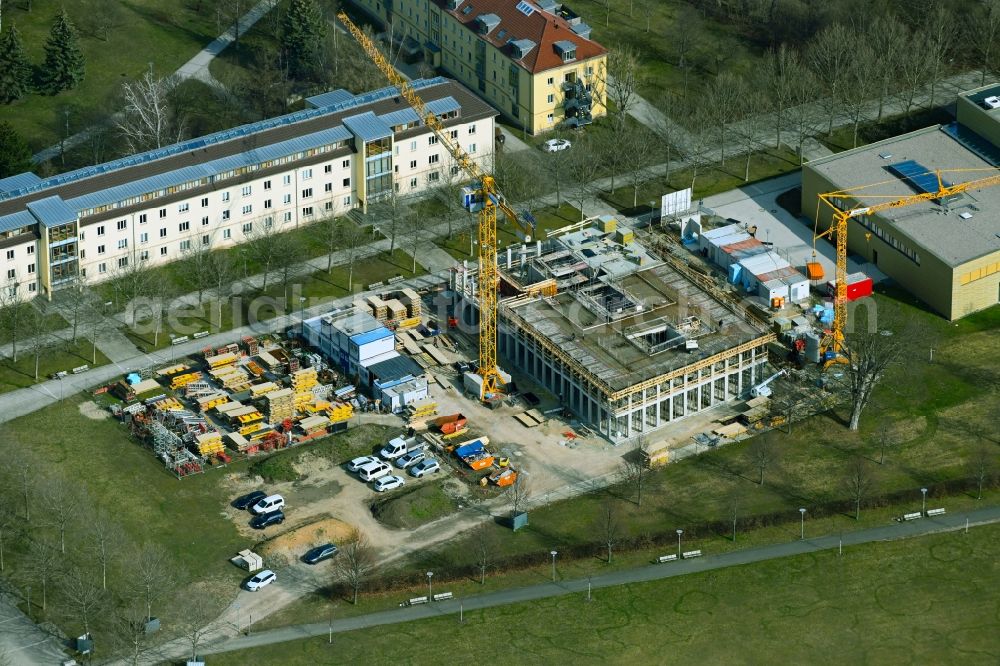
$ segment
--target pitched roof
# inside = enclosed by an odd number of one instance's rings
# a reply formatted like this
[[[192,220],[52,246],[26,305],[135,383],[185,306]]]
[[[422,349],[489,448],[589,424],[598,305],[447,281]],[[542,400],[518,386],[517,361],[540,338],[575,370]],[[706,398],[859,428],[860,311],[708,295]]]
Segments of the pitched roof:
[[[576,62],[582,61],[605,54],[607,50],[599,44],[576,33],[570,23],[562,17],[545,11],[527,0],[465,0],[454,10],[448,10],[447,0],[433,0],[442,10],[482,39],[499,49],[516,63],[533,74],[564,65],[562,57],[555,49],[555,43],[570,43],[576,47]],[[509,43],[516,40],[529,40],[537,44],[521,60],[515,60]],[[491,26],[494,17],[499,17],[499,24],[484,35],[480,34],[476,23],[480,16],[488,17]],[[522,12],[521,6],[528,6],[529,13]],[[503,38],[498,37],[503,32]]]

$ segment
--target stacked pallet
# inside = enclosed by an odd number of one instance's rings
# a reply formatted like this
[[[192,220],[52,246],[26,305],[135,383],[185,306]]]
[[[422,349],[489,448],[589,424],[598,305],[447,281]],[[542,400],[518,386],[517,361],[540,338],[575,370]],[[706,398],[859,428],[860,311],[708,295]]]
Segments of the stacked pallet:
[[[279,388],[278,384],[271,382],[266,382],[254,385],[250,387],[250,393],[253,398],[258,398],[266,394]]]
[[[306,368],[293,372],[291,376],[292,388],[296,393],[309,391],[318,384],[317,371],[313,366],[312,368]]]
[[[176,399],[172,397],[167,397],[153,403],[152,406],[155,410],[162,412],[173,411],[185,411],[184,406]]]
[[[175,390],[185,387],[189,384],[202,380],[202,374],[199,372],[195,372],[191,373],[188,373],[171,376],[170,389]]]
[[[336,423],[349,420],[353,415],[353,407],[350,403],[342,402],[330,404],[326,410],[331,422]]]
[[[162,378],[182,373],[189,369],[189,366],[182,364],[178,364],[156,371],[156,376]]]
[[[264,372],[263,368],[254,361],[250,359],[246,364],[247,370],[253,375],[258,378],[262,376]]]
[[[268,421],[274,425],[283,421],[294,417],[294,395],[292,389],[285,388],[269,392],[266,396],[267,401]]]
[[[227,438],[229,441],[229,447],[241,453],[245,453],[250,447],[250,442],[242,435],[235,432],[227,433]]]
[[[239,353],[239,347],[237,343],[230,343],[222,347],[216,348],[215,353],[217,355],[221,355],[229,353],[236,355],[240,354]]]
[[[215,392],[210,394],[199,396],[196,401],[199,407],[199,411],[204,412],[223,404],[229,402],[229,397],[226,393],[220,392]]]
[[[265,350],[261,350],[257,355],[262,364],[269,370],[273,372],[280,370],[281,364],[274,356]]]
[[[238,359],[237,354],[230,352],[225,352],[221,354],[213,356],[206,356],[205,361],[209,368],[213,370],[235,365]]]
[[[245,408],[245,407],[239,400],[232,400],[234,401],[219,404],[215,406],[216,412],[222,416],[228,418],[229,414]]]
[[[258,340],[251,336],[244,336],[242,340],[248,355],[251,356],[257,355],[259,348]]]
[[[299,427],[308,435],[312,435],[327,428],[330,424],[330,419],[325,415],[317,415],[315,416],[311,416],[301,420],[299,423]]]
[[[411,404],[410,419],[417,419],[434,415],[437,413],[437,403],[430,400],[424,400]]]
[[[355,310],[367,314],[372,314],[372,309],[368,302],[362,299],[355,299],[352,304]]]
[[[422,315],[421,306],[421,301],[419,295],[411,288],[402,289],[400,300],[407,306],[407,313],[410,318],[414,317],[418,318]]]
[[[199,454],[203,457],[209,457],[217,455],[224,452],[224,447],[220,433],[214,431],[201,434],[195,437],[196,446]]]
[[[229,365],[215,370],[210,370],[209,374],[225,388],[231,391],[236,392],[246,389],[250,385],[249,375],[242,369],[238,367]]]
[[[367,301],[373,315],[379,322],[384,324],[387,320],[388,310],[386,302],[379,297],[374,295],[367,297]]]
[[[388,313],[388,318],[393,321],[399,322],[407,318],[407,310],[403,303],[396,299],[392,299],[385,302]]]

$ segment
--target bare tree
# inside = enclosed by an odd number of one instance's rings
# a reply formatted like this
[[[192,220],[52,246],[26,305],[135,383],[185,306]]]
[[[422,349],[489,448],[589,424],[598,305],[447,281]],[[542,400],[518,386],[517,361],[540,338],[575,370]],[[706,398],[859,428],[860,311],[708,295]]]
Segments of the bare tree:
[[[493,560],[493,554],[497,546],[494,534],[491,530],[489,525],[484,523],[477,528],[475,546],[476,563],[480,570],[481,578],[481,585],[485,584],[486,573]]]
[[[636,505],[641,507],[642,499],[642,493],[643,483],[648,472],[648,469],[644,460],[642,443],[640,443],[623,457],[622,461],[620,474],[623,482],[629,486],[635,488],[636,498]]]
[[[185,287],[197,292],[198,304],[202,304],[204,290],[214,287],[215,271],[215,261],[212,256],[213,250],[211,243],[203,243],[198,239],[192,239],[191,243],[186,249],[182,250],[179,265],[182,269],[180,273],[182,281]]]
[[[815,78],[810,70],[803,68],[799,77],[793,80],[794,90],[792,94],[795,101],[786,110],[786,134],[791,134],[793,143],[801,165],[804,161],[803,145],[807,139],[811,138],[820,131],[824,120],[822,106],[813,101],[811,97],[817,85]]]
[[[682,96],[687,99],[690,75],[696,64],[694,49],[700,44],[704,43],[704,30],[701,17],[695,9],[688,5],[682,5],[679,9],[674,20],[671,40],[677,60],[677,68],[683,72]]]
[[[107,591],[107,580],[109,566],[120,549],[124,536],[120,527],[104,510],[99,510],[89,524],[89,550],[100,569],[101,577],[101,588]]]
[[[873,46],[863,39],[857,39],[853,49],[853,57],[843,72],[844,79],[840,96],[843,109],[851,120],[853,132],[853,147],[857,147],[859,126],[864,119],[872,97],[878,92],[879,72],[883,64],[881,51],[877,52]]]
[[[931,11],[926,13],[924,30],[928,36],[930,67],[930,94],[929,107],[934,108],[935,104],[937,88],[951,64],[955,50],[955,44],[959,34],[956,24],[952,19],[953,8],[950,2],[937,2]]]
[[[515,483],[505,488],[504,493],[510,506],[511,516],[515,516],[523,512],[531,496],[531,485],[524,473],[519,473]]]
[[[609,49],[604,77],[603,86],[607,96],[616,106],[615,117],[616,122],[619,127],[624,126],[625,118],[637,102],[640,83],[640,72],[641,62],[638,50],[630,44],[620,44]]]
[[[853,47],[856,41],[851,30],[839,23],[834,23],[820,31],[812,40],[806,53],[806,61],[816,76],[827,96],[828,116],[828,135],[832,133],[833,125],[844,83],[844,72],[853,56]]]
[[[24,510],[24,522],[31,523],[31,501],[35,491],[36,476],[34,462],[27,457],[24,451],[8,451],[5,455],[7,468],[13,471],[16,475]]]
[[[118,608],[112,619],[113,642],[121,649],[127,651],[129,663],[135,666],[139,665],[143,649],[148,637],[146,629],[148,618],[142,605],[138,603],[129,603]]]
[[[353,291],[353,274],[356,263],[360,256],[362,248],[365,246],[366,234],[366,230],[362,228],[353,222],[345,219],[341,223],[339,227],[339,240],[341,249],[345,256],[348,273],[348,283],[347,287],[348,291]]]
[[[86,572],[77,569],[63,578],[61,582],[61,591],[74,615],[82,623],[85,634],[90,634],[91,619],[98,613],[105,601],[105,591],[96,585],[92,577]]]
[[[735,544],[737,537],[737,528],[740,504],[740,494],[738,489],[734,487],[730,493],[729,498],[729,512],[732,522],[732,540]]]
[[[16,534],[17,516],[11,512],[0,512],[0,572],[5,571],[4,551],[5,543],[5,539]],[[6,487],[2,491],[6,497],[8,492]]]
[[[977,17],[971,24],[975,50],[981,72],[981,85],[985,85],[988,73],[996,73],[1000,68],[997,62],[997,50],[993,45],[1000,37],[1000,0],[981,0],[978,6]]]
[[[164,284],[157,274],[153,272],[148,261],[143,261],[135,251],[120,258],[110,272],[106,282],[111,288],[116,306],[126,310],[131,306],[131,318],[133,328],[137,323],[141,308],[136,307],[137,301],[154,296],[165,296]]]
[[[178,142],[183,137],[183,124],[176,116],[169,102],[169,94],[176,83],[172,78],[165,79],[155,77],[152,71],[148,71],[137,81],[126,81],[121,86],[122,107],[116,121],[117,129],[126,143],[130,153],[137,153]]]
[[[877,45],[878,57],[878,65],[872,73],[877,86],[878,106],[876,121],[882,121],[885,103],[897,82],[899,77],[901,64],[900,60],[909,36],[909,30],[903,23],[892,14],[875,16],[866,28],[866,38],[869,44]]]
[[[977,499],[981,501],[984,486],[988,485],[991,481],[995,472],[996,464],[996,456],[986,444],[981,442],[973,452],[967,464],[972,477],[977,482]]]
[[[728,72],[724,72],[715,78],[708,86],[701,101],[700,111],[711,124],[716,132],[720,154],[720,164],[725,165],[727,139],[731,131],[730,125],[736,118],[736,113],[742,105],[743,94],[748,92],[749,88],[742,79]]]
[[[24,565],[24,570],[30,581],[37,583],[41,587],[42,595],[42,611],[47,610],[47,598],[50,585],[60,572],[63,561],[56,548],[42,540],[32,540],[29,549],[29,553]]]
[[[86,20],[85,25],[104,42],[108,42],[110,34],[123,24],[124,14],[121,3],[117,0],[86,0],[84,16]]]
[[[23,323],[30,336],[28,340],[28,349],[34,360],[34,381],[39,381],[41,357],[49,346],[51,341],[50,333],[47,329],[47,323],[45,314],[39,310],[36,303],[29,303],[26,309]]]
[[[633,208],[637,206],[639,187],[645,182],[647,175],[647,167],[652,158],[655,143],[647,133],[636,128],[627,128],[622,135],[622,141],[618,149],[624,157],[621,163],[626,180],[633,190]]]
[[[802,64],[796,51],[781,43],[780,48],[770,50],[764,61],[761,76],[771,109],[774,113],[775,131],[775,147],[780,149],[782,132],[786,111],[788,107],[798,102],[797,91],[798,84],[797,79],[801,77],[805,68]]]
[[[389,253],[392,254],[396,248],[397,236],[402,229],[409,214],[409,202],[403,197],[391,190],[387,196],[376,203],[370,204],[369,211],[381,232],[390,239]]]
[[[65,536],[68,527],[77,517],[82,501],[78,491],[66,485],[62,477],[54,477],[46,480],[43,485],[41,493],[44,503],[46,524],[52,527],[57,531],[59,538],[59,549],[61,554],[65,554],[66,550]]]
[[[417,258],[419,251],[421,242],[426,238],[429,233],[427,226],[427,220],[416,214],[410,214],[402,221],[403,229],[403,234],[406,241],[406,246],[411,256],[412,263],[411,272],[415,275],[417,271]]]
[[[750,178],[750,167],[753,154],[762,147],[765,130],[764,118],[765,102],[761,94],[754,90],[747,88],[741,102],[744,108],[744,114],[741,120],[733,124],[733,131],[745,156],[745,166],[744,181],[748,182]]]
[[[613,548],[617,544],[620,534],[619,513],[617,507],[611,498],[606,498],[602,503],[600,513],[598,517],[597,530],[600,536],[602,543],[607,548],[607,562],[609,565],[612,561]]]
[[[12,345],[12,361],[16,363],[18,359],[18,340],[24,333],[26,325],[25,321],[30,315],[29,308],[31,307],[24,299],[19,282],[15,281],[0,287],[0,326],[9,338]]]
[[[844,480],[845,486],[848,491],[851,498],[855,505],[855,519],[860,520],[860,507],[862,502],[869,494],[873,486],[873,481],[864,458],[857,457],[851,461]]]
[[[908,40],[904,43],[900,57],[898,97],[903,106],[904,115],[909,115],[916,104],[916,97],[930,78],[932,69],[931,54],[932,50],[929,41],[928,35],[922,31],[917,31],[910,35]]]
[[[356,605],[359,592],[361,588],[375,568],[375,559],[373,550],[368,541],[360,532],[355,531],[341,548],[335,561],[335,575],[337,579],[348,586],[353,594],[352,603]]]
[[[130,558],[132,564],[130,572],[132,578],[130,582],[133,589],[142,599],[145,607],[146,621],[152,620],[152,607],[162,594],[170,578],[168,570],[168,558],[161,547],[148,542],[136,550]]]
[[[575,201],[578,205],[581,221],[586,218],[586,212],[587,204],[592,197],[597,197],[601,189],[597,179],[603,167],[600,159],[608,155],[607,151],[602,151],[600,145],[596,142],[587,139],[577,141],[571,149],[562,152],[572,152],[569,163],[570,167],[568,177],[574,188],[573,192]]]
[[[856,331],[845,336],[844,344],[844,356],[850,361],[843,366],[848,382],[848,388],[851,405],[849,429],[854,431],[858,429],[862,413],[867,406],[874,390],[884,377],[886,372],[900,361],[906,348],[905,340],[917,339],[916,327],[910,326],[893,332],[890,321],[886,329]]]
[[[276,268],[281,269],[286,285],[288,277],[286,270],[286,264],[290,262],[295,263],[298,251],[297,242],[287,233],[280,232],[274,224],[266,224],[264,220],[257,220],[246,235],[245,247],[250,256],[260,265],[263,278],[261,290],[266,292],[270,274]]]
[[[191,646],[191,662],[197,661],[199,646],[212,629],[212,621],[219,616],[224,604],[218,597],[205,590],[197,590],[187,596],[185,602],[184,633]]]
[[[682,127],[675,121],[674,117],[681,105],[673,94],[666,92],[657,99],[655,106],[660,112],[653,120],[651,128],[657,139],[656,146],[662,152],[664,160],[664,182],[669,184],[672,162],[675,152],[682,144],[685,133]]]
[[[887,420],[882,420],[879,425],[877,433],[877,442],[879,446],[879,451],[880,455],[879,462],[880,465],[884,464],[885,453],[887,449],[891,448],[894,443],[894,439],[892,435],[890,424]]]
[[[560,206],[563,201],[564,189],[571,179],[573,171],[572,167],[576,162],[575,157],[572,153],[579,149],[579,141],[571,149],[546,154],[541,163],[541,168],[545,173],[556,194],[556,205]]]
[[[747,456],[751,464],[759,472],[758,485],[763,485],[764,474],[768,467],[775,461],[776,455],[768,433],[763,433],[753,438],[750,443],[747,449]]]
[[[68,287],[57,291],[53,294],[53,306],[70,325],[72,331],[71,336],[71,342],[75,344],[77,340],[81,326],[85,322],[89,308],[94,306],[94,296],[89,287],[87,278],[78,273],[72,279]]]

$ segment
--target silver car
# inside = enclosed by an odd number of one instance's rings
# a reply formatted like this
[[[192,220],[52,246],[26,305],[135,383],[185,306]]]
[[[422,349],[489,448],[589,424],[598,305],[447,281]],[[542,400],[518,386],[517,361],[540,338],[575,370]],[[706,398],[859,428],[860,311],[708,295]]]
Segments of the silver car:
[[[409,473],[413,476],[418,478],[422,476],[440,471],[441,468],[439,463],[436,459],[430,458],[425,458],[410,468]]]
[[[425,458],[425,453],[421,449],[416,451],[412,451],[402,456],[395,461],[396,466],[401,469],[405,469],[417,463]]]

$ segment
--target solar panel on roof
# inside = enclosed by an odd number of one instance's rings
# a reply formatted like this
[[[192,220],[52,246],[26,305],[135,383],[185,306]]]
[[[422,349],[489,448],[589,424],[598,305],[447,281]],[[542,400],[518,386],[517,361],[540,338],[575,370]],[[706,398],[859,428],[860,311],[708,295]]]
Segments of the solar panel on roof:
[[[535,8],[523,0],[521,0],[517,5],[517,9],[526,16],[530,16],[535,12]]]
[[[889,165],[890,172],[908,183],[917,190],[924,193],[936,193],[939,189],[938,174],[912,159]],[[951,184],[942,180],[940,184],[946,187]]]

